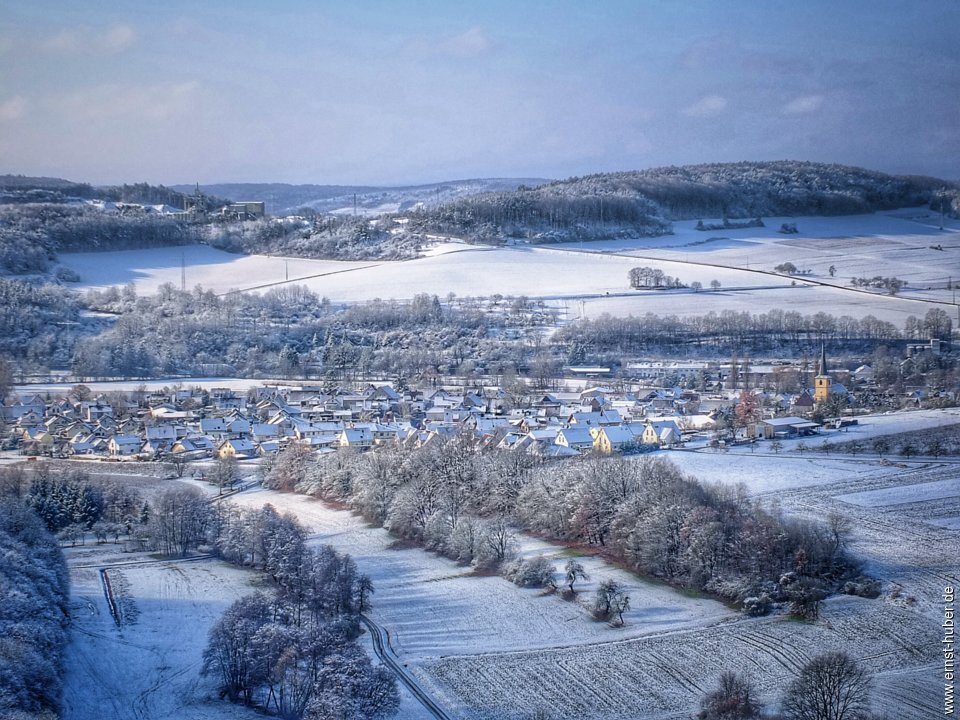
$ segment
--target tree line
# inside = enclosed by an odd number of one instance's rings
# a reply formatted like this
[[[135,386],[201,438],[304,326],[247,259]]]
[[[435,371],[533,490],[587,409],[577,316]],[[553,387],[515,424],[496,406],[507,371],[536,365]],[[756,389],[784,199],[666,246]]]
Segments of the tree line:
[[[384,449],[362,454],[340,453],[314,461],[295,448],[283,451],[265,471],[264,484],[282,490],[294,490],[349,504],[370,520],[397,535],[457,561],[488,569],[512,562],[516,549],[511,527],[518,527],[568,543],[590,545],[641,574],[656,577],[675,585],[703,590],[739,603],[748,613],[763,614],[775,603],[784,603],[797,615],[815,618],[821,599],[857,577],[857,566],[844,550],[850,527],[837,517],[822,523],[789,518],[748,498],[741,488],[706,485],[684,475],[670,461],[660,457],[601,459],[589,457],[562,463],[543,463],[525,453],[480,449],[465,435],[410,451]],[[510,572],[535,574],[535,568],[516,568]],[[856,593],[863,589],[863,581],[846,589]]]
[[[274,218],[251,221],[215,224],[207,228],[209,244],[220,249],[235,252],[344,260],[403,260],[417,257],[421,246],[425,241],[422,235],[387,218],[372,220],[368,218],[339,215],[316,215],[308,219],[303,218],[281,219]]]
[[[210,630],[202,672],[216,678],[223,696],[290,720],[340,718],[344,720],[375,720],[393,715],[400,705],[395,676],[384,667],[374,667],[356,640],[360,633],[359,614],[368,608],[374,587],[367,576],[358,573],[352,559],[325,545],[308,547],[306,531],[292,515],[279,515],[269,504],[258,510],[244,510],[226,505],[218,513],[216,548],[221,557],[233,563],[258,569],[269,575],[274,584],[269,592],[258,592],[236,601]]]
[[[554,343],[571,348],[589,348],[591,353],[585,359],[618,361],[621,357],[645,353],[657,348],[684,354],[691,348],[707,347],[717,352],[751,352],[810,347],[829,341],[832,346],[894,341],[903,337],[903,332],[894,324],[869,315],[860,319],[821,312],[809,315],[776,309],[765,313],[729,310],[685,317],[647,313],[642,316],[616,317],[606,314],[560,327],[554,337]],[[946,323],[933,323],[938,328],[946,327]]]
[[[607,314],[566,324],[545,338],[537,327],[552,322],[549,310],[525,298],[492,297],[488,301],[421,294],[406,302],[376,300],[340,308],[302,286],[284,286],[262,293],[236,293],[220,296],[198,287],[186,292],[167,283],[151,296],[139,296],[133,286],[89,291],[80,297],[54,285],[37,286],[0,277],[0,351],[30,370],[67,369],[81,379],[193,374],[270,375],[281,377],[322,377],[337,383],[358,376],[417,378],[427,374],[469,374],[479,367],[491,375],[517,371],[542,381],[561,372],[561,365],[591,362],[618,365],[626,358],[648,356],[652,352],[671,357],[715,353],[811,352],[822,343],[858,351],[907,339],[949,338],[954,326],[946,311],[934,307],[921,317],[907,316],[902,328],[870,315],[860,318],[823,312],[809,314],[777,309],[762,313],[728,310],[687,317],[651,314],[616,318]],[[637,267],[630,280],[643,288],[677,280]],[[93,310],[109,318],[93,316],[83,310]]]

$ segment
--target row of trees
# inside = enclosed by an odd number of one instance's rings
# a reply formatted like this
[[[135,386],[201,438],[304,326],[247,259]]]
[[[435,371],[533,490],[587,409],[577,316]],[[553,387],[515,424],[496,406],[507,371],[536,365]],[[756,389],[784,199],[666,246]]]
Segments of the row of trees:
[[[368,607],[373,587],[368,577],[357,573],[353,560],[326,545],[308,548],[306,531],[292,515],[279,515],[269,504],[258,510],[244,510],[226,505],[217,512],[215,545],[220,555],[229,561],[264,571],[275,584],[271,592],[259,592],[236,601],[210,630],[202,671],[217,678],[222,694],[234,702],[257,705],[265,711],[291,720],[308,719],[375,720],[393,715],[400,705],[395,676],[385,668],[374,667],[358,643],[360,613]]]
[[[854,287],[863,288],[872,288],[883,289],[891,295],[895,295],[904,287],[908,285],[908,281],[895,277],[886,277],[877,275],[871,278],[861,277],[855,277],[851,278],[850,285]]]
[[[671,315],[663,316],[648,313],[642,316],[614,317],[607,314],[564,326],[554,335],[554,342],[561,347],[590,347],[598,358],[638,354],[652,347],[679,349],[690,346],[715,348],[719,351],[749,352],[805,346],[828,342],[834,345],[852,345],[898,340],[906,334],[891,323],[869,315],[859,320],[848,315],[836,316],[822,311],[808,316],[795,311],[772,310],[766,313],[726,310],[698,316],[679,317]],[[905,323],[911,337],[949,337],[952,327],[951,319],[941,308],[931,308],[922,318],[908,317]]]
[[[571,543],[593,545],[640,573],[718,594],[757,609],[778,601],[792,603],[797,614],[814,615],[820,598],[854,573],[844,549],[849,528],[840,521],[822,524],[785,517],[766,509],[736,488],[707,486],[683,475],[670,461],[656,456],[632,460],[587,458],[558,464],[542,464],[527,454],[477,449],[468,437],[460,436],[413,451],[386,450],[359,455],[343,453],[313,463],[292,449],[281,454],[266,476],[266,484],[282,489],[294,489],[351,504],[371,520],[388,528],[392,532],[459,561],[488,567],[513,557],[510,523]]]
[[[631,288],[635,289],[644,288],[679,288],[684,287],[683,283],[678,279],[666,274],[661,270],[657,268],[645,267],[637,267],[631,269],[628,273]]]

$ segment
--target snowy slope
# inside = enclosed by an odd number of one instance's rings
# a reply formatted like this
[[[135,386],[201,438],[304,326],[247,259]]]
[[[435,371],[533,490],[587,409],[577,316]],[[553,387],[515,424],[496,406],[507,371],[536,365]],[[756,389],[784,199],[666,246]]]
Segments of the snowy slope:
[[[955,270],[960,280],[960,230],[940,231],[923,219],[875,214],[855,217],[794,219],[802,233],[786,237],[775,232],[779,218],[770,221],[770,227],[725,231],[721,240],[693,229],[693,223],[677,223],[674,236],[636,241],[617,241],[533,247],[519,246],[494,249],[440,241],[425,257],[405,262],[345,262],[227,254],[205,246],[98,253],[64,254],[60,262],[80,274],[80,288],[134,283],[140,293],[150,293],[165,282],[181,286],[181,257],[186,264],[186,287],[200,286],[217,291],[264,289],[287,282],[303,284],[334,302],[356,302],[377,298],[407,299],[420,292],[459,296],[520,295],[547,300],[569,317],[607,312],[619,316],[647,313],[687,315],[726,310],[757,312],[787,308],[806,313],[822,311],[859,317],[870,315],[901,324],[908,315],[921,316],[934,306],[953,312],[953,290],[945,288]],[[637,292],[629,289],[627,272],[638,265],[655,266],[689,284],[698,280],[706,291]],[[910,282],[898,297],[850,290],[850,276],[896,275]],[[812,271],[811,275],[793,278],[771,274],[773,267],[785,261]],[[722,283],[718,292],[708,290],[713,279]],[[836,276],[831,278],[827,269],[836,266]]]

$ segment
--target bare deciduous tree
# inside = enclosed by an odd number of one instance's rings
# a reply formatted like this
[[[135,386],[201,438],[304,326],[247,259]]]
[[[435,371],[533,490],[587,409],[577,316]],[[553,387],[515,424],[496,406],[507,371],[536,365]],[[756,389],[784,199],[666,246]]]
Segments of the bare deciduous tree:
[[[701,702],[701,709],[697,717],[701,720],[748,720],[758,717],[761,707],[755,698],[755,692],[749,678],[728,669],[721,674],[717,689],[707,694]]]
[[[569,589],[570,594],[574,595],[574,584],[578,579],[585,580],[589,580],[589,576],[581,563],[574,559],[569,559],[564,568],[565,574],[565,581]]]
[[[803,668],[799,675],[789,686],[783,698],[782,705],[784,716],[789,720],[866,720],[871,716],[869,698],[871,682],[865,670],[846,654],[842,652],[831,652],[815,658]]]

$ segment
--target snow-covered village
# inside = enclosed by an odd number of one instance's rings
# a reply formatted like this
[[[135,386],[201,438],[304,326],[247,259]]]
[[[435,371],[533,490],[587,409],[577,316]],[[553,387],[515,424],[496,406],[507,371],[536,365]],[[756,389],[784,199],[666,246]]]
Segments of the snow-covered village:
[[[960,585],[960,55],[955,2],[657,3],[652,2],[324,3],[43,3],[43,7],[0,1],[0,641],[0,720],[569,720],[924,720],[954,716],[956,586]]]

